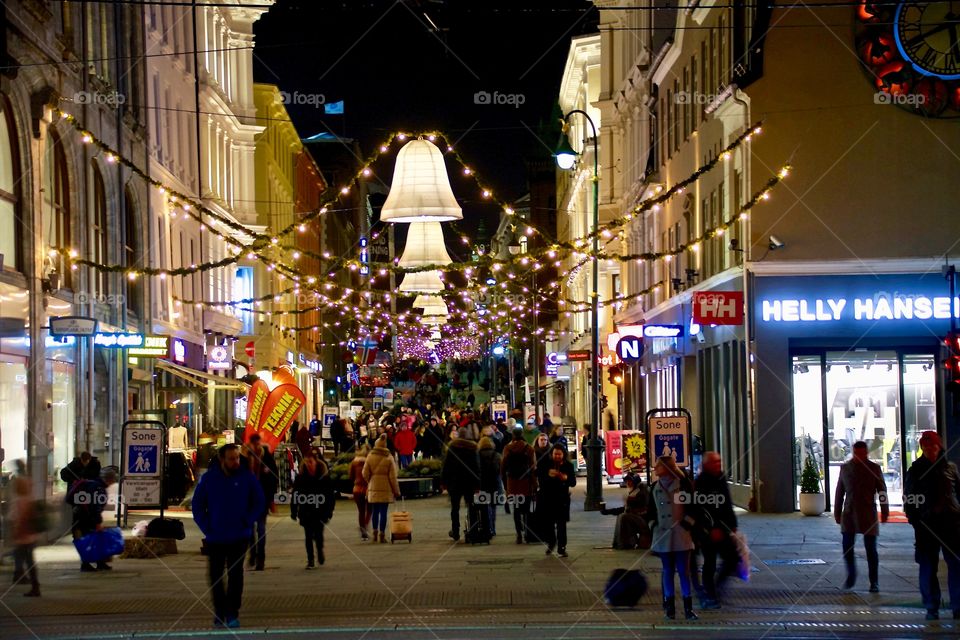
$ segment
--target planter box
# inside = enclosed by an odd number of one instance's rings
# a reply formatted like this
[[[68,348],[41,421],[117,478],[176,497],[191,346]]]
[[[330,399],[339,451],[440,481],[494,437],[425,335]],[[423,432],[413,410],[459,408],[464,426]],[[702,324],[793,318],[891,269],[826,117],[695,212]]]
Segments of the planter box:
[[[411,478],[401,478],[398,480],[402,496],[406,498],[429,496],[435,494],[434,485],[434,477],[429,477]]]
[[[801,513],[806,516],[819,516],[825,511],[825,494],[821,493],[800,493],[799,506]]]

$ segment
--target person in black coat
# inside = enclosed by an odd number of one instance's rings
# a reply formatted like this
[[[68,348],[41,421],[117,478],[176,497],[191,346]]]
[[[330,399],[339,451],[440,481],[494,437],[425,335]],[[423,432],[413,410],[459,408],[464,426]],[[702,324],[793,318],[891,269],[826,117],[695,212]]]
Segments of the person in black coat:
[[[480,476],[480,492],[478,500],[485,503],[487,507],[485,511],[487,528],[491,536],[496,536],[496,512],[502,492],[501,469],[501,454],[497,451],[492,437],[484,436],[478,444],[478,449]]]
[[[460,428],[458,433],[459,437],[451,441],[444,458],[441,473],[441,482],[448,492],[451,502],[451,530],[448,535],[455,541],[459,540],[460,520],[460,503],[462,499],[469,510],[473,507],[474,493],[480,488],[480,470],[478,452],[476,443],[466,438],[467,428]]]
[[[560,557],[567,557],[566,547],[567,541],[566,523],[570,520],[570,489],[576,485],[576,477],[572,465],[566,457],[566,453],[562,446],[556,444],[551,451],[549,459],[541,461],[538,465],[538,471],[544,469],[543,473],[538,473],[540,480],[540,490],[537,502],[537,510],[542,523],[546,526],[547,541],[548,547],[545,554],[551,555],[555,546]]]
[[[325,463],[311,455],[304,458],[293,487],[290,513],[293,520],[298,520],[304,530],[307,559],[306,569],[311,570],[315,568],[314,557],[314,546],[316,546],[316,560],[321,565],[325,563],[324,549],[324,527],[332,517],[335,506],[335,493],[333,481],[329,477]]]
[[[924,605],[927,610],[927,620],[938,620],[941,603],[941,589],[938,577],[938,571],[941,551],[947,567],[949,596],[954,620],[960,620],[960,514],[960,472],[955,464],[948,460],[939,434],[935,431],[924,431],[918,441],[923,454],[911,464],[906,476],[904,494],[905,514],[915,533],[915,560],[919,566],[919,586]]]
[[[696,523],[695,530],[704,560],[702,574],[704,596],[702,605],[706,610],[719,608],[717,589],[727,578],[735,573],[739,560],[736,544],[732,536],[737,530],[738,525],[720,455],[712,451],[704,454],[701,472],[694,484],[694,504]],[[717,556],[722,558],[719,574],[717,570]]]
[[[264,509],[257,519],[250,548],[249,565],[259,571],[264,571],[266,538],[266,523],[267,515],[272,509],[279,484],[279,476],[278,467],[274,457],[267,446],[261,444],[261,435],[254,433],[248,439],[246,456],[241,458],[241,464],[250,470],[260,483],[264,499]]]
[[[99,480],[101,472],[101,464],[97,457],[93,456],[90,452],[84,451],[73,459],[70,463],[61,470],[60,474],[61,480],[65,482],[69,491],[73,484],[80,480]]]
[[[117,478],[116,471],[109,469],[104,474],[103,479],[99,478],[81,479],[73,483],[65,497],[66,502],[72,506],[72,530],[74,539],[79,539],[101,528],[103,524],[103,511],[107,501],[107,487],[115,483]],[[97,563],[96,567],[86,562],[81,563],[81,572],[89,572],[113,569],[108,563],[108,559],[103,559]]]

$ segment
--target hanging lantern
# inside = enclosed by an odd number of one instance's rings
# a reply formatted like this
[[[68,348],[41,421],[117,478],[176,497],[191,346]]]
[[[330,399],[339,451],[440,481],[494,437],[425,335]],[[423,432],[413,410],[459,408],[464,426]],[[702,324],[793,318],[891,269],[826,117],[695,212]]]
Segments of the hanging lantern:
[[[436,295],[427,295],[421,294],[414,299],[413,306],[414,309],[423,309],[423,316],[434,315],[448,315],[448,307],[440,296]]]
[[[381,220],[385,222],[449,221],[463,219],[462,210],[452,192],[442,154],[436,146],[427,140],[419,139],[408,142],[398,153],[390,192],[381,210]]]
[[[440,277],[439,271],[434,270],[430,271],[408,273],[403,276],[403,280],[399,287],[399,291],[410,293],[437,293],[444,290],[444,284]]]
[[[403,252],[398,264],[402,267],[413,267],[431,265],[447,265],[453,263],[445,247],[443,232],[440,222],[416,222],[409,225],[407,237]]]

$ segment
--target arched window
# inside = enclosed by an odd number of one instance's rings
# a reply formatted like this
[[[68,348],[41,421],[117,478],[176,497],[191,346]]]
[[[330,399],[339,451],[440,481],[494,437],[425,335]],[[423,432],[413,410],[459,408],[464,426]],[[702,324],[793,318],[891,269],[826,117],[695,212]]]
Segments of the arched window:
[[[0,252],[3,256],[3,267],[19,270],[23,270],[20,263],[20,231],[22,227],[18,224],[19,216],[19,193],[20,169],[15,136],[13,134],[15,127],[11,112],[5,100],[0,99]]]
[[[125,214],[124,263],[127,267],[141,266],[142,258],[140,253],[139,230],[137,223],[137,214],[135,200],[128,188],[125,192]],[[143,312],[143,306],[142,294],[143,290],[142,277],[134,280],[127,280],[127,288],[126,303],[127,309],[139,317]]]
[[[91,160],[92,196],[90,250],[91,259],[97,264],[105,264],[109,262],[108,255],[107,232],[107,208],[105,187],[101,173],[95,161]],[[91,269],[91,294],[101,297],[106,295],[109,282],[107,272]]]
[[[44,220],[46,240],[48,247],[61,250],[61,254],[51,256],[52,268],[61,275],[62,286],[72,288],[72,274],[66,263],[64,252],[69,251],[72,243],[71,239],[69,185],[66,156],[62,142],[56,132],[50,130],[48,138],[48,145],[44,160],[46,169],[44,177]]]

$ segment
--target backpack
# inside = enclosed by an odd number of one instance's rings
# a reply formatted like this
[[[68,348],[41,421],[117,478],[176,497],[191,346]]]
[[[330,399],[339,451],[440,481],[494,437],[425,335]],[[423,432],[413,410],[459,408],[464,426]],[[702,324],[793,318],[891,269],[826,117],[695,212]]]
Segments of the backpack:
[[[508,476],[514,479],[519,479],[530,472],[529,461],[526,453],[526,449],[512,451],[508,454],[505,468]]]

